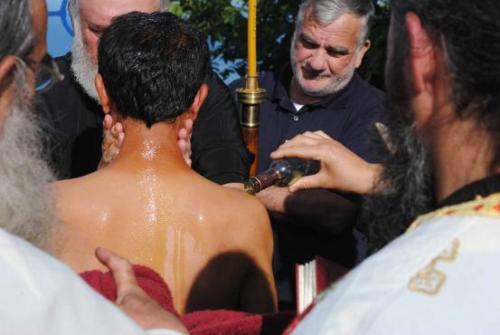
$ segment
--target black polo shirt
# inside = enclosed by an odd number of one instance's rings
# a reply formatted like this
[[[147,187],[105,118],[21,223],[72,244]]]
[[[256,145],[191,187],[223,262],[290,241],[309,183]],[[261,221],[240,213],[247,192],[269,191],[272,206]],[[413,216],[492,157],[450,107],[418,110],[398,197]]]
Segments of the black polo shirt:
[[[281,72],[267,72],[260,76],[260,86],[266,90],[266,98],[261,106],[259,136],[258,172],[265,170],[270,164],[270,153],[278,148],[284,141],[304,132],[321,130],[340,142],[352,151],[369,162],[377,162],[376,149],[372,147],[374,133],[373,122],[383,120],[384,109],[384,94],[364,80],[356,73],[345,88],[310,105],[305,105],[297,112],[288,93],[292,75],[291,67],[287,65]],[[348,267],[352,266],[356,257],[356,242],[351,230],[359,212],[358,199],[350,195],[338,194],[329,190],[305,190],[300,197],[290,198],[285,202],[286,215],[272,215],[272,219],[275,242],[274,272],[278,287],[280,304],[287,306],[294,293],[295,264],[305,262],[319,255]],[[243,85],[243,80],[238,80],[229,86],[234,89]],[[306,210],[300,211],[304,200],[309,203]],[[311,208],[315,208],[314,213],[309,212]]]
[[[379,90],[365,81],[356,73],[346,87],[337,93],[322,99],[318,102],[310,105],[305,105],[297,112],[290,98],[288,91],[292,75],[291,67],[287,65],[281,73],[268,72],[261,77],[260,84],[266,91],[267,96],[261,107],[259,141],[258,172],[263,171],[269,166],[270,162],[269,154],[287,140],[303,132],[321,130],[344,145],[362,158],[370,162],[378,161],[371,145],[372,141],[373,123],[381,119],[384,112],[384,94]]]

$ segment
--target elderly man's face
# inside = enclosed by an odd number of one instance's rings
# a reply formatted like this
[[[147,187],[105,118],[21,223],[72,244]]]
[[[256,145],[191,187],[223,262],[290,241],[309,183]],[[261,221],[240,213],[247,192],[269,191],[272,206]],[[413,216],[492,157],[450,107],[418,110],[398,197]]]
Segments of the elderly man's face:
[[[134,11],[151,13],[160,10],[160,0],[79,0],[78,3],[80,14],[81,33],[84,46],[90,56],[93,63],[97,64],[97,53],[99,40],[103,30],[109,26],[114,18],[121,15]]]
[[[25,72],[16,71],[14,79],[8,89],[14,93],[10,95],[0,94],[1,112],[6,116],[0,127],[0,179],[2,183],[0,190],[0,227],[40,247],[49,249],[53,247],[47,239],[49,231],[54,228],[55,220],[52,199],[49,193],[49,181],[53,178],[46,164],[41,158],[41,140],[38,136],[38,129],[35,121],[31,102],[34,90],[34,77],[37,68],[46,51],[46,9],[44,0],[30,0],[33,17],[33,26],[37,39],[37,44],[33,52],[24,61],[28,65]]]
[[[72,51],[72,62],[71,67],[77,81],[88,95],[98,102],[99,100],[95,84],[95,78],[98,72],[97,59],[98,46],[100,37],[104,29],[107,28],[115,17],[134,11],[145,12],[149,13],[160,10],[160,0],[75,0],[77,13],[73,13],[75,35],[73,40]]]
[[[291,50],[291,62],[294,78],[303,92],[307,95],[315,97],[321,97],[336,92],[345,87],[352,77],[355,69],[359,66],[366,51],[370,47],[368,43],[359,48],[359,37],[362,32],[364,22],[361,18],[347,14],[343,14],[332,23],[326,26],[319,25],[314,19],[309,8],[305,13],[302,25],[296,33]]]
[[[44,0],[34,0],[30,2],[33,15],[32,20],[37,43],[32,53],[27,58],[23,60],[27,66],[26,73],[24,74],[26,78],[26,82],[24,85],[24,92],[31,99],[35,90],[35,74],[39,64],[46,53],[47,10],[46,5]],[[4,90],[0,94],[0,130],[3,125],[8,109],[12,102],[13,96],[16,92],[15,82],[10,82],[7,87],[0,87]],[[0,83],[8,79],[6,78],[0,78]],[[13,55],[11,58],[14,59]]]

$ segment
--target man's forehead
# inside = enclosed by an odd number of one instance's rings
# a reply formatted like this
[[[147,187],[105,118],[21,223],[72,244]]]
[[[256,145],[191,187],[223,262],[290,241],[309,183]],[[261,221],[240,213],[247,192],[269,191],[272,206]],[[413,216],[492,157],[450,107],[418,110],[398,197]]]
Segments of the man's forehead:
[[[92,24],[105,27],[109,25],[114,18],[127,13],[135,11],[142,12],[152,12],[160,10],[160,0],[78,0],[78,3],[80,11],[81,19]]]

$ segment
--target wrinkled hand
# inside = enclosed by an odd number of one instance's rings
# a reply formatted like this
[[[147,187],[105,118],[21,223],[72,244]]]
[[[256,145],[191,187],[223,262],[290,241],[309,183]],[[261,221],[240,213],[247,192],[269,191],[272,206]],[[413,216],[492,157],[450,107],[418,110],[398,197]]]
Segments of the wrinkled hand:
[[[101,160],[98,167],[99,169],[106,166],[114,160],[118,154],[123,144],[124,139],[125,135],[124,133],[122,124],[119,122],[114,123],[110,114],[106,114],[103,121],[103,134],[102,151],[102,155]]]
[[[285,200],[288,196],[292,194],[287,187],[283,187],[271,186],[257,193],[256,196],[267,209],[274,212],[283,214],[285,211]]]
[[[184,127],[179,130],[178,139],[178,146],[188,166],[191,166],[192,162],[191,159],[191,139],[193,127],[193,120],[189,118],[185,119]]]
[[[183,324],[173,315],[166,311],[143,290],[137,283],[134,272],[130,263],[125,259],[104,248],[97,248],[95,252],[97,259],[111,271],[117,286],[117,296],[116,305],[128,316],[145,329],[165,329],[174,330],[184,334],[188,333]]]
[[[352,152],[340,143],[321,131],[314,132],[306,132],[293,138],[282,145],[274,152],[270,155],[273,159],[277,159],[285,157],[294,157],[317,160],[321,161],[321,169],[317,174],[300,178],[297,182],[290,186],[290,191],[294,192],[301,189],[320,188],[337,189],[335,190],[365,194],[371,192],[378,177],[382,169],[380,165],[368,163]]]

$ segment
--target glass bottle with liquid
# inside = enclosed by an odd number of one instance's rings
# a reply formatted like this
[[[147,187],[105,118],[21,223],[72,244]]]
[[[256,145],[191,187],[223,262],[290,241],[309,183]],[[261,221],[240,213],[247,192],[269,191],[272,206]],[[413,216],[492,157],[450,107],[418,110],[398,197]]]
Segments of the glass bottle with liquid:
[[[307,160],[299,158],[286,158],[284,159],[276,160],[272,161],[270,167],[265,171],[249,179],[244,185],[245,191],[250,194],[255,194],[268,187],[274,185],[283,187],[291,184],[303,176],[311,175],[320,171],[320,162],[316,160]]]

